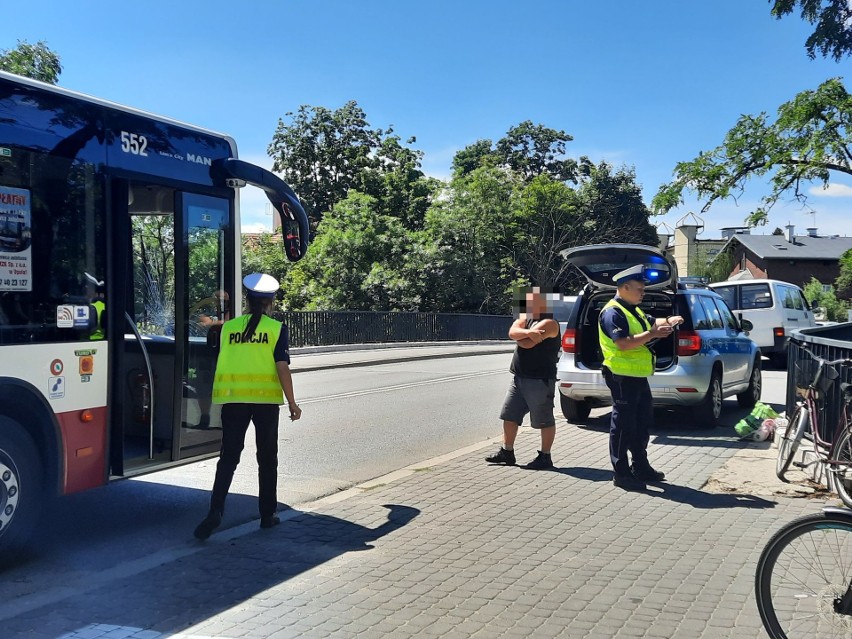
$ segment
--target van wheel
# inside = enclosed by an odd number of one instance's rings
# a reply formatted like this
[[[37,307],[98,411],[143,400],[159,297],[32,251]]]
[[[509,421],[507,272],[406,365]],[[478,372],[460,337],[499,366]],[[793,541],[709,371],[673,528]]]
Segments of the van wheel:
[[[0,415],[0,544],[0,556],[10,557],[10,550],[19,550],[29,538],[38,518],[41,506],[44,500],[43,471],[37,450],[31,438],[16,421]]]
[[[779,369],[786,370],[787,366],[787,355],[785,351],[780,353],[773,353],[769,355],[770,362],[774,367]]]
[[[762,375],[760,367],[760,361],[758,360],[753,363],[753,369],[749,381],[749,385],[745,391],[736,395],[739,406],[745,408],[753,408],[760,399],[762,388]]]
[[[583,423],[588,417],[591,410],[590,402],[574,400],[563,395],[560,395],[561,408],[564,416],[569,422],[576,423]]]
[[[696,414],[698,423],[703,426],[709,428],[715,427],[718,423],[721,412],[722,402],[723,398],[722,394],[721,373],[718,368],[714,368],[711,378],[707,393],[702,401],[696,408]]]

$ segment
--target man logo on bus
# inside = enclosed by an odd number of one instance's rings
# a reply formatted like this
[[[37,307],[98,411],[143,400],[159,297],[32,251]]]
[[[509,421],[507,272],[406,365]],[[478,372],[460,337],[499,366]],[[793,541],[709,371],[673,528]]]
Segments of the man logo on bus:
[[[208,166],[212,166],[212,159],[207,157],[202,156],[193,154],[188,152],[186,156],[187,161]]]
[[[59,359],[55,359],[51,362],[50,367],[51,372],[54,376],[58,376],[63,371],[64,367],[63,362]]]

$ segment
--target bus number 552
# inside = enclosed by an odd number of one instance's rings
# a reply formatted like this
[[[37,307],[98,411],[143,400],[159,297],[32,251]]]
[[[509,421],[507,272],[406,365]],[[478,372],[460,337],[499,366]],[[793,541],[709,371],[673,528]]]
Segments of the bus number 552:
[[[127,132],[125,131],[121,131],[121,147],[123,152],[130,153],[134,155],[147,156],[147,146],[148,142],[145,136]]]

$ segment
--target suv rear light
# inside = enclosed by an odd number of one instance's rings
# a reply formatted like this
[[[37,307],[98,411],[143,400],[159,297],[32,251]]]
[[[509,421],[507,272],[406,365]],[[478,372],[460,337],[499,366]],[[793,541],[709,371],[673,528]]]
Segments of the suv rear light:
[[[567,353],[576,353],[576,329],[566,329],[562,336],[562,350]]]
[[[777,327],[773,328],[773,333],[776,338],[783,338],[785,335],[785,329],[782,327]]]
[[[700,352],[701,348],[701,340],[700,336],[697,332],[690,330],[679,330],[677,333],[677,356],[693,356]]]

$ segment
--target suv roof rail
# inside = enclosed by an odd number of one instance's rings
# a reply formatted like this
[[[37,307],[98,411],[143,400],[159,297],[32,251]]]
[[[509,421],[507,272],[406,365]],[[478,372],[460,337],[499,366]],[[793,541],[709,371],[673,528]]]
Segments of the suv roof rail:
[[[709,287],[706,283],[702,283],[690,281],[685,282],[679,281],[676,288],[683,290],[690,289],[708,289]]]

